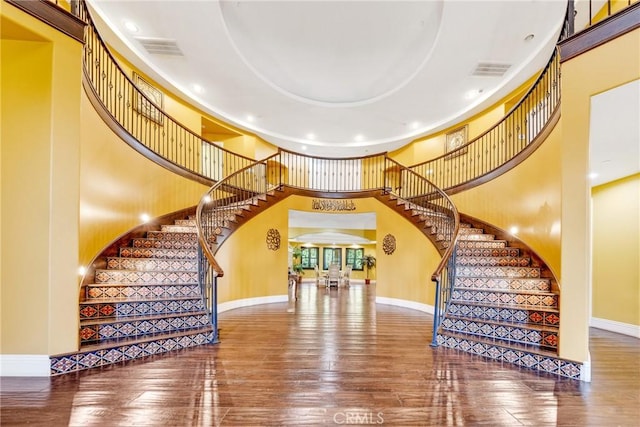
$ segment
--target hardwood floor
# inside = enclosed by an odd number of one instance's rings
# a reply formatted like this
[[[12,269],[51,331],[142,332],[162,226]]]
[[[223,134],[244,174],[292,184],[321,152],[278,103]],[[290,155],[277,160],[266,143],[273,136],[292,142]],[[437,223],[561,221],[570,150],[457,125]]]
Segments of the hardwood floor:
[[[417,311],[375,304],[375,286],[354,285],[347,289],[328,289],[302,284],[297,301],[236,309],[220,314],[220,344],[189,349],[110,367],[50,378],[1,378],[1,426],[31,425],[54,426],[247,426],[296,425],[499,426],[636,426],[640,425],[640,340],[595,329],[591,329],[592,384],[532,372],[445,348],[430,348],[431,316]]]

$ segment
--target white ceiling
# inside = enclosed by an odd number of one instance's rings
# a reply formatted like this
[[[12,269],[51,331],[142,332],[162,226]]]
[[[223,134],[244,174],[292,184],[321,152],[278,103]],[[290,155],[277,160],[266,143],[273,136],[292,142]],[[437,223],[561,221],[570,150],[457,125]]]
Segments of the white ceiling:
[[[482,110],[507,95],[542,68],[550,56],[563,21],[566,5],[565,0],[373,1],[182,1],[88,0],[98,14],[97,26],[107,41],[136,66],[167,88],[179,94],[212,115],[259,136],[278,146],[319,156],[342,157],[387,151],[400,147],[417,138],[453,125]],[[174,46],[181,55],[150,54],[142,42],[157,41]],[[504,76],[479,76],[473,74],[481,62],[507,66]],[[127,31],[127,23],[134,23],[138,32]]]
[[[590,122],[589,136],[590,140],[590,163],[589,168],[592,186],[600,185],[609,182],[640,172],[640,80],[636,80],[591,97]]]
[[[288,218],[289,228],[303,228],[310,229],[308,233],[290,236],[290,241],[301,243],[330,244],[360,244],[376,243],[362,237],[336,230],[376,230],[376,216],[375,212],[346,214],[342,213],[328,213],[310,212],[294,210],[289,210],[289,214]]]

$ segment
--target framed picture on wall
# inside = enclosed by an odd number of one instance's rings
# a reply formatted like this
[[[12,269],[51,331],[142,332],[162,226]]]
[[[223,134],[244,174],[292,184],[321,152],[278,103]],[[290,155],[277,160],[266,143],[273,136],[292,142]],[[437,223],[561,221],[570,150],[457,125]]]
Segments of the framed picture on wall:
[[[139,90],[134,90],[133,96],[134,100],[134,110],[143,116],[151,120],[160,125],[163,125],[163,95],[161,91],[149,83],[137,73],[133,71],[133,82]],[[160,109],[156,108],[153,104],[157,105]]]
[[[448,160],[452,158],[466,153],[468,148],[457,150],[468,142],[468,124],[463,126],[446,134],[445,147],[445,153],[452,153],[444,158]]]
[[[363,269],[362,259],[364,255],[364,248],[345,248],[345,266],[351,266],[353,271],[362,271]]]
[[[342,267],[342,248],[323,248],[323,270],[328,270],[329,266],[330,265],[335,263]]]

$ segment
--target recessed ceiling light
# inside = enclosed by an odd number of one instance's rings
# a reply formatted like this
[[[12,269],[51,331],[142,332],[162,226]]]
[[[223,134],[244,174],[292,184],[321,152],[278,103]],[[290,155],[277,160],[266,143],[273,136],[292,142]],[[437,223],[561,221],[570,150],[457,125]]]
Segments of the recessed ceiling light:
[[[124,24],[125,28],[130,32],[133,33],[137,33],[139,30],[138,26],[133,22],[131,21],[125,21]]]
[[[588,176],[590,179],[594,179],[598,177],[599,175],[599,174],[595,172],[590,172]]]
[[[465,98],[469,100],[474,99],[480,95],[483,91],[483,89],[474,89],[465,93]]]
[[[248,120],[246,121],[253,122],[255,119],[253,115],[247,115],[246,119]]]
[[[532,41],[530,40],[534,39],[535,35],[533,34],[528,34],[524,39],[525,42]]]
[[[198,94],[203,94],[204,92],[204,88],[201,86],[197,84],[193,84],[192,87],[195,93],[196,92]]]
[[[364,136],[361,134],[359,134],[354,137],[355,141],[356,141],[360,142],[364,140]]]
[[[316,136],[314,133],[308,133],[306,136],[307,139],[311,140],[315,140]]]
[[[306,151],[307,150],[307,146],[306,145],[302,145],[301,147],[302,151]]]
[[[419,126],[420,125],[419,122],[416,121],[411,124],[412,129],[417,129]]]

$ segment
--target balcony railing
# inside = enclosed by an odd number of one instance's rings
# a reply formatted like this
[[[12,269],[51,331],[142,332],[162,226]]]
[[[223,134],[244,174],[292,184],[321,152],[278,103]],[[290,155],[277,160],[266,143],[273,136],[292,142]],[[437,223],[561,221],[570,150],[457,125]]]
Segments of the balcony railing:
[[[107,124],[126,142],[139,152],[159,164],[176,173],[205,184],[210,185],[228,175],[253,163],[253,159],[234,153],[206,140],[183,125],[169,115],[144,91],[140,89],[124,71],[115,59],[98,33],[85,2],[81,0],[76,7],[76,14],[87,23],[85,34],[84,59],[84,85],[92,103]]]
[[[442,261],[431,277],[436,282],[437,290],[434,332],[435,337],[446,299],[447,286],[441,286],[442,278],[453,277],[448,272],[449,260],[454,251],[459,225],[459,216],[454,204],[446,194],[427,179],[402,166],[384,154],[349,159],[317,158],[281,150],[276,154],[239,170],[214,185],[202,198],[197,208],[196,219],[200,244],[203,250],[203,273],[208,279],[208,293],[214,295],[217,278],[225,273],[215,258],[218,237],[229,224],[235,212],[239,212],[271,193],[288,188],[294,193],[319,195],[325,197],[363,197],[378,194],[391,195],[429,220],[430,227],[436,231],[436,238],[443,253]],[[210,305],[210,310],[215,311],[215,305]]]

